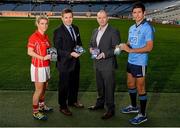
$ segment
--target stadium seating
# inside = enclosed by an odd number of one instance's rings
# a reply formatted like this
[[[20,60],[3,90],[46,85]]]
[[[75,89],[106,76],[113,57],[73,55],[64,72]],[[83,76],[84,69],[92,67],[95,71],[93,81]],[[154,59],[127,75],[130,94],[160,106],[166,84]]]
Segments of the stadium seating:
[[[175,20],[180,20],[180,2],[178,1],[173,1],[175,2],[169,1],[166,1],[162,2],[157,2],[153,4],[151,4],[147,3],[146,6],[148,9],[148,11],[147,18],[151,18],[155,20],[159,20],[162,21],[166,20],[170,21]]]
[[[60,0],[59,2],[34,2],[26,0],[27,1],[21,2],[23,1],[15,2],[1,2],[0,5],[0,12],[1,16],[2,16],[9,14],[4,12],[4,11],[8,11],[8,12],[14,15],[17,13],[15,12],[9,12],[9,11],[27,12],[25,16],[30,13],[30,16],[36,15],[44,13],[48,14],[50,13],[52,14],[48,16],[59,16],[61,11],[65,8],[71,8],[76,16],[92,16],[96,15],[97,12],[102,9],[106,10],[110,16],[114,17],[127,18],[132,18],[131,13],[131,9],[133,5],[136,2],[124,2],[126,1],[114,3],[113,2],[112,0],[110,3],[97,1],[98,2],[88,2],[86,3],[85,1],[79,2],[69,2]],[[172,21],[172,20],[176,21],[180,21],[180,1],[176,0],[168,0],[170,1],[156,2],[145,2],[146,10],[147,14],[147,18],[152,20],[155,21],[159,21],[161,22],[165,20]],[[21,14],[20,12],[18,15]],[[22,13],[23,14],[25,14],[26,13]]]
[[[32,6],[31,8],[31,6],[33,5],[29,4],[21,4],[17,6],[14,10],[15,11],[23,11],[21,10],[26,11],[31,11]]]
[[[0,11],[12,11],[14,7],[15,9],[16,5],[17,4],[1,4],[0,7]]]

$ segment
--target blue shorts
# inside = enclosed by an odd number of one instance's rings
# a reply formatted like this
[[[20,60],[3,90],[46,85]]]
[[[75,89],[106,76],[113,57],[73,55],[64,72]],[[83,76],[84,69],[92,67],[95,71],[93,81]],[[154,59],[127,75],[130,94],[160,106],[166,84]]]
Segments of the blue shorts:
[[[131,74],[132,74],[133,77],[137,78],[144,77],[146,73],[147,67],[148,66],[144,66],[136,65],[128,63],[127,66],[127,72]]]

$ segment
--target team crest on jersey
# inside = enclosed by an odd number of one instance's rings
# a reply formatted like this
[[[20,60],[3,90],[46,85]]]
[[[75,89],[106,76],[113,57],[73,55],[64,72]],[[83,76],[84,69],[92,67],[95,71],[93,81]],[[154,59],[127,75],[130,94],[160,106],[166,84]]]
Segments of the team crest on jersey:
[[[138,43],[138,36],[133,36],[131,37],[130,38],[130,44],[135,45],[139,44]]]
[[[141,31],[139,29],[138,34],[141,34]]]
[[[45,42],[47,46],[49,46],[49,42]]]

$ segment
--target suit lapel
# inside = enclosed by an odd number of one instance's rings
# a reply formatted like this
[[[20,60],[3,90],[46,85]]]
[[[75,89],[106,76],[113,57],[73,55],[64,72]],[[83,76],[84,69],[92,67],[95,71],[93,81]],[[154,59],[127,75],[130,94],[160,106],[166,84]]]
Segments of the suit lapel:
[[[68,30],[64,24],[63,23],[63,28],[66,36],[67,36],[68,39],[71,39],[72,43],[73,42],[72,38]],[[73,27],[73,29],[74,29],[74,28]],[[74,43],[75,43],[75,42],[74,41]]]
[[[97,47],[97,43],[96,40],[98,32],[98,29],[96,29],[95,33],[94,31],[94,35],[93,39],[95,43],[96,48]]]
[[[63,23],[63,28],[66,36],[69,38],[71,38],[71,36],[65,25]]]

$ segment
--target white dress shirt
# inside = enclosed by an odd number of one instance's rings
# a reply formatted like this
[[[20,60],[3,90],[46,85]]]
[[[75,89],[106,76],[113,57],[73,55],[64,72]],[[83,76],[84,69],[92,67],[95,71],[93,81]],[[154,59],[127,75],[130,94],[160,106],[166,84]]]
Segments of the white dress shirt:
[[[100,40],[104,33],[108,25],[107,23],[103,28],[99,27],[98,29],[98,33],[96,38],[97,46],[99,46],[99,44]]]

